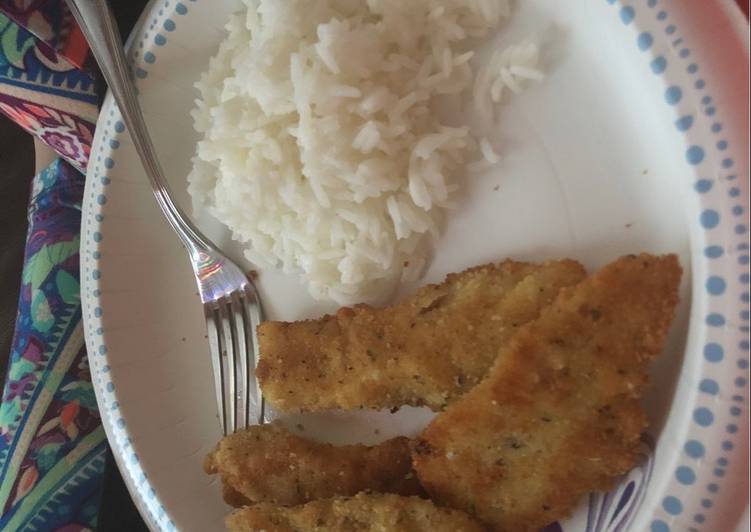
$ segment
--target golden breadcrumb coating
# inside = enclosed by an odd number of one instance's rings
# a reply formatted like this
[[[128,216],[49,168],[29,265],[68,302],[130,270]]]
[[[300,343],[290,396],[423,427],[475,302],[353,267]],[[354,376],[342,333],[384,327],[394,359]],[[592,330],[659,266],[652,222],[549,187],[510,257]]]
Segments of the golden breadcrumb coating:
[[[292,434],[279,421],[268,424],[249,427],[247,430],[224,437],[207,457],[204,466],[207,473],[220,475],[223,483],[223,496],[228,505],[239,506],[259,502],[267,502],[284,505],[296,505],[316,499],[338,496],[350,496],[364,490],[413,495],[422,493],[411,466],[409,440],[401,436],[374,446],[356,445],[336,446],[317,442]]]
[[[487,530],[473,518],[461,511],[437,507],[430,501],[416,497],[407,497],[390,494],[370,494],[362,493],[350,498],[338,498],[317,500],[301,506],[283,507],[265,503],[243,508],[231,514],[225,521],[230,532],[354,532],[482,532]]]
[[[579,285],[563,289],[554,303],[543,310],[539,319],[524,326],[500,351],[496,363],[481,383],[437,416],[413,445],[413,463],[423,486],[437,503],[465,510],[497,530],[513,532],[534,531],[568,515],[580,498],[588,492],[609,489],[614,479],[634,466],[640,437],[647,420],[638,400],[647,380],[648,363],[661,352],[677,303],[681,268],[675,255],[659,257],[644,255],[624,257],[608,265]]]
[[[277,409],[283,411],[313,411],[329,409],[392,408],[404,405],[427,406],[438,411],[473,387],[488,371],[498,352],[520,326],[537,318],[541,309],[552,301],[562,287],[574,285],[585,277],[584,267],[572,260],[553,261],[540,265],[507,260],[501,263],[481,266],[448,276],[444,283],[423,287],[413,296],[391,307],[378,309],[367,306],[340,309],[335,315],[301,322],[264,322],[258,328],[261,357],[256,372],[266,399]]]

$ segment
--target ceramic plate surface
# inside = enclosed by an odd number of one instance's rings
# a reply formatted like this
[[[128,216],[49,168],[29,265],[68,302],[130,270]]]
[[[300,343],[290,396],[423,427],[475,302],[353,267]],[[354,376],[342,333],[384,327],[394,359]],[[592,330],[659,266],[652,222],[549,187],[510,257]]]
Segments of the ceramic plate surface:
[[[506,257],[533,260],[571,256],[593,270],[622,254],[641,251],[678,253],[685,272],[681,305],[664,354],[654,365],[652,384],[645,400],[651,423],[641,464],[612,493],[589,497],[572,518],[550,528],[567,531],[733,531],[741,522],[748,501],[749,273],[748,46],[746,21],[730,1],[626,0],[581,0],[574,3],[527,0],[516,3],[512,21],[499,37],[501,44],[540,31],[550,36],[545,52],[547,79],[506,105],[495,138],[505,153],[502,162],[488,174],[467,180],[464,194],[436,248],[435,260],[420,283],[439,281],[447,273]],[[82,232],[83,296],[86,334],[93,377],[105,427],[124,478],[147,523],[155,530],[219,531],[228,509],[222,502],[218,483],[201,472],[202,459],[220,437],[203,317],[187,257],[158,210],[130,140],[110,96],[101,112],[88,175]],[[143,105],[162,161],[182,204],[188,206],[185,180],[196,140],[189,113],[196,95],[192,87],[224,36],[223,25],[239,3],[228,0],[154,0],[131,38],[131,54]],[[385,413],[320,415],[305,420],[306,432],[331,441],[375,441],[400,433],[414,434],[429,416],[419,409],[404,409],[394,416]],[[316,316],[334,307],[313,301],[298,280],[263,270],[259,283],[270,318],[291,320]],[[241,256],[217,223],[202,218],[202,227],[235,257]]]

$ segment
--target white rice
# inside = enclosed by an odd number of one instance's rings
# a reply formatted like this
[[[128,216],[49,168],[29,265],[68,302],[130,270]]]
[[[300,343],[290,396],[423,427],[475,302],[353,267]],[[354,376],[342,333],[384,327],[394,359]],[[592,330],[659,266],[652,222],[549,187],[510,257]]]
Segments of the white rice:
[[[401,280],[416,278],[425,266],[431,235],[436,237],[442,212],[453,205],[451,198],[470,156],[476,152],[490,165],[500,158],[486,138],[477,145],[467,127],[447,127],[433,113],[436,97],[471,93],[480,109],[500,100],[505,88],[517,93],[526,80],[541,80],[536,46],[529,42],[497,52],[476,79],[470,65],[475,44],[509,16],[508,0],[244,0],[248,10],[232,17],[227,26],[228,35],[197,85],[200,94],[193,115],[196,130],[201,134],[188,183],[195,209],[205,209],[232,230],[233,237],[245,245],[247,258],[260,266],[281,267],[285,272],[302,274],[313,296],[345,304],[378,299]]]
[[[540,58],[538,45],[531,41],[526,41],[496,51],[487,63],[480,71],[474,82],[473,95],[475,106],[482,113],[490,113],[492,103],[500,103],[505,87],[517,94],[521,92],[526,82],[531,80],[538,81],[544,79],[544,74],[538,67]]]

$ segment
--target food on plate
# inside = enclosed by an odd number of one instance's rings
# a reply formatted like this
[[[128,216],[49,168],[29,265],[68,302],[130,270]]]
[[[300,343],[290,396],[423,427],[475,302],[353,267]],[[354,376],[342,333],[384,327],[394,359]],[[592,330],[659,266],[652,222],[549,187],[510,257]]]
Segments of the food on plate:
[[[233,488],[228,484],[226,480],[222,480],[222,499],[229,505],[237,508],[253,504],[249,499]]]
[[[422,485],[436,503],[468,511],[498,531],[534,531],[568,514],[584,493],[609,489],[616,477],[628,471],[636,461],[638,442],[647,420],[638,400],[647,382],[647,365],[662,349],[677,301],[681,269],[675,255],[658,257],[644,254],[622,257],[578,285],[562,289],[554,303],[542,310],[539,319],[522,327],[500,350],[497,360],[485,379],[435,418],[415,442],[412,459]]]
[[[336,447],[292,435],[277,422],[226,437],[207,458],[206,471],[221,474],[226,501],[244,508],[227,518],[229,530],[468,530],[533,531],[566,516],[585,493],[607,489],[634,465],[646,419],[639,400],[647,382],[648,363],[661,351],[677,304],[681,269],[676,257],[641,254],[619,258],[588,278],[579,264],[568,259],[539,265],[510,261],[482,266],[449,276],[444,283],[425,287],[414,296],[394,306],[380,310],[364,306],[340,310],[338,315],[299,323],[269,323],[260,327],[262,359],[259,371],[266,396],[302,395],[286,405],[295,409],[426,404],[438,409],[448,405],[413,442],[398,437],[373,447],[355,445]],[[433,502],[406,495],[422,494],[423,488]]]
[[[390,494],[376,494],[360,493],[353,497],[316,500],[300,506],[286,507],[265,503],[247,507],[232,513],[226,520],[228,529],[233,532],[257,532],[262,530],[268,532],[346,531],[399,532],[482,532],[487,530],[472,517],[461,511],[439,507],[427,500],[416,497],[406,497]]]
[[[449,275],[443,283],[423,287],[414,295],[391,307],[377,309],[367,306],[340,309],[335,315],[301,322],[265,322],[258,327],[258,334],[261,357],[256,372],[266,399],[279,411],[311,411],[336,408],[390,408],[405,405],[425,405],[438,411],[472,388],[487,372],[502,347],[520,326],[538,317],[540,310],[553,301],[561,288],[576,284],[586,276],[580,263],[570,260],[551,261],[540,265],[508,260],[500,263],[474,267],[461,273]]]
[[[268,424],[252,426],[245,430],[225,437],[207,457],[204,466],[207,473],[220,475],[224,487],[223,494],[226,502],[234,506],[262,502],[284,505],[295,505],[318,499],[342,495],[349,496],[365,490],[411,495],[422,493],[411,466],[409,439],[402,437],[394,438],[374,446],[356,445],[336,446],[317,442],[292,434],[279,421]]]
[[[493,163],[499,159],[488,139],[476,143],[463,119],[445,116],[445,110],[473,92],[475,102],[497,101],[506,88],[515,93],[526,81],[540,78],[538,45],[527,40],[493,56],[479,76],[474,75],[475,48],[510,15],[508,0],[244,0],[246,8],[228,21],[228,34],[197,86],[199,97],[192,117],[200,136],[188,181],[195,209],[205,209],[230,229],[252,263],[302,275],[314,297],[349,304],[387,296],[401,279],[416,279],[426,262],[430,235],[436,235],[445,210],[453,206],[467,162],[474,158]]]

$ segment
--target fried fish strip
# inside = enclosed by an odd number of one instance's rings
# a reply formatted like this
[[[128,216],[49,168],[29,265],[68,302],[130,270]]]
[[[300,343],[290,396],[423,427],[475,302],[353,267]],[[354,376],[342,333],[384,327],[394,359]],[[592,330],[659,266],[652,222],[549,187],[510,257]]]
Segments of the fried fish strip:
[[[438,411],[474,386],[483,377],[494,361],[498,350],[521,325],[537,318],[541,309],[553,300],[561,288],[578,283],[586,276],[583,267],[573,260],[553,261],[540,265],[507,260],[501,263],[481,266],[448,276],[444,283],[423,287],[413,296],[391,307],[380,309],[363,306],[340,309],[335,315],[301,322],[264,322],[258,329],[261,358],[256,372],[266,399],[280,411],[312,411],[329,409],[390,408],[406,405],[427,406]]]
[[[281,507],[266,503],[244,508],[233,513],[225,521],[230,532],[306,532],[310,531],[343,532],[360,531],[391,532],[481,532],[486,530],[479,522],[463,512],[435,506],[431,501],[414,497],[406,497],[390,494],[371,494],[361,493],[351,498],[340,498],[316,500],[301,506]]]
[[[240,493],[228,484],[226,480],[222,480],[222,499],[229,505],[238,508],[253,504],[249,499]]]
[[[315,499],[339,496],[350,496],[364,490],[413,495],[422,493],[411,466],[409,439],[402,437],[391,439],[375,446],[355,445],[337,446],[315,442],[291,433],[278,422],[250,427],[244,431],[225,437],[206,458],[204,468],[208,474],[219,474],[224,485],[223,496],[228,504],[235,506],[259,502],[267,502],[284,505],[298,505]]]
[[[640,435],[647,422],[638,398],[647,382],[647,365],[662,349],[677,304],[681,269],[675,256],[656,257],[645,255],[620,258],[577,286],[564,289],[554,303],[543,311],[539,319],[523,327],[500,352],[496,363],[481,383],[436,417],[416,441],[413,450],[413,463],[423,486],[437,503],[468,511],[499,531],[533,531],[567,515],[584,493],[610,488],[615,477],[628,471],[635,463]]]

